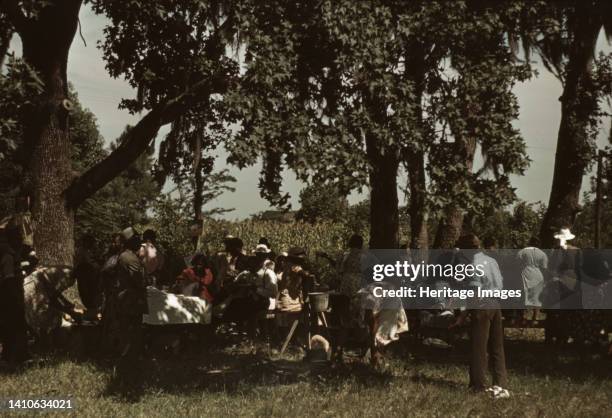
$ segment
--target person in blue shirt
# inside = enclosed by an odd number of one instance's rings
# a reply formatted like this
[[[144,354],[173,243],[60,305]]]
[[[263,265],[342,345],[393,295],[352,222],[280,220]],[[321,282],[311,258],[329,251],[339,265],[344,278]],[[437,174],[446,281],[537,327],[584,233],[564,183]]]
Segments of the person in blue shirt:
[[[471,329],[470,336],[471,346],[469,375],[470,379],[469,385],[472,390],[490,392],[494,398],[506,398],[510,396],[509,392],[505,388],[507,380],[504,346],[504,332],[502,320],[502,314],[499,302],[493,298],[480,298],[472,305],[470,310],[463,311],[451,327],[459,326],[464,323],[469,311],[471,322]],[[498,265],[495,259],[485,254],[481,249],[480,241],[476,235],[468,234],[461,237],[456,245],[462,252],[466,259],[471,261],[474,266],[480,265],[484,274],[480,275],[473,275],[469,279],[471,287],[490,290],[503,290],[503,279]],[[486,372],[488,368],[488,360],[491,360],[493,385],[489,387],[486,382]]]

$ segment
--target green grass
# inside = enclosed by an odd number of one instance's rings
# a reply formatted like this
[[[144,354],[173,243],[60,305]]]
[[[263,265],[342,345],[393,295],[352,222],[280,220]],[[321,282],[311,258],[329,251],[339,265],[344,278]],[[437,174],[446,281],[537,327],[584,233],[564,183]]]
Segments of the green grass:
[[[114,417],[139,416],[406,416],[532,416],[569,417],[612,416],[612,371],[610,359],[564,349],[549,347],[538,341],[517,340],[510,331],[506,347],[510,377],[509,386],[513,396],[506,400],[493,400],[482,394],[474,394],[467,391],[466,341],[462,341],[454,349],[438,349],[402,341],[386,354],[387,364],[383,369],[375,370],[355,356],[346,364],[316,372],[295,356],[283,359],[265,354],[250,354],[241,346],[226,340],[212,346],[191,345],[182,353],[151,356],[142,364],[144,386],[139,400],[131,401],[108,392],[113,368],[111,362],[57,355],[16,374],[0,375],[0,398],[13,397],[29,398],[72,397],[75,403],[74,415]]]

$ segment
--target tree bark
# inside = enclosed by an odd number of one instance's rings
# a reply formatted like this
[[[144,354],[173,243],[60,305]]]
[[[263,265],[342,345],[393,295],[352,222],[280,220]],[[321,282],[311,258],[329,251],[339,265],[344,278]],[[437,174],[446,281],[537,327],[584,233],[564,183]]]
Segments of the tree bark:
[[[408,158],[408,178],[410,189],[410,199],[409,208],[411,235],[410,244],[410,249],[426,250],[429,245],[429,237],[427,221],[426,200],[426,194],[425,157],[424,152],[413,152]]]
[[[454,248],[457,241],[461,234],[464,216],[463,212],[457,205],[452,205],[446,209],[445,213],[439,222],[434,243],[434,248],[441,249],[449,249]]]
[[[66,72],[69,49],[77,29],[78,15],[81,5],[81,0],[51,1],[40,10],[35,21],[23,22],[14,25],[18,30],[22,40],[24,60],[36,71],[44,83],[44,91],[31,107],[26,109],[27,115],[24,130],[24,142],[26,153],[25,161],[29,174],[29,187],[32,200],[32,215],[34,230],[34,247],[42,265],[62,264],[71,265],[74,251],[74,211],[67,206],[64,193],[72,179],[71,154],[71,145],[69,137],[69,116],[67,107],[68,91]]]
[[[42,265],[64,264],[71,265],[74,252],[74,214],[80,204],[124,170],[144,152],[155,137],[160,127],[174,120],[194,101],[226,89],[229,81],[224,73],[195,82],[186,92],[162,104],[148,112],[128,134],[124,141],[105,159],[77,178],[73,179],[69,130],[69,113],[67,108],[68,86],[66,74],[69,50],[78,25],[78,15],[83,0],[51,0],[43,6],[35,18],[28,18],[22,12],[17,0],[2,0],[0,8],[6,15],[22,40],[24,60],[39,74],[45,85],[44,92],[34,105],[24,109],[26,120],[24,131],[24,166],[28,167],[28,177],[25,182],[32,199],[32,213],[34,224],[34,246]],[[232,21],[229,17],[212,35],[206,49],[209,54],[220,57],[224,51],[222,40],[228,31],[232,30]]]
[[[370,238],[369,247],[373,249],[393,249],[398,248],[399,234],[399,218],[397,184],[397,174],[399,166],[399,157],[393,147],[381,147],[380,140],[370,133],[366,137],[366,151],[371,165],[369,177],[370,181]]]
[[[593,157],[591,142],[588,134],[589,122],[597,105],[591,72],[593,55],[600,29],[600,23],[590,7],[585,2],[578,4],[572,29],[573,38],[566,66],[566,74],[561,102],[561,119],[558,135],[553,178],[548,207],[541,226],[540,235],[541,245],[545,248],[551,248],[554,244],[554,231],[563,226],[572,226],[579,211],[579,200],[583,177]]]
[[[0,33],[0,70],[3,68],[4,62],[6,58],[12,37],[13,33],[12,28],[3,28]]]
[[[408,149],[405,154],[410,194],[409,210],[411,235],[410,244],[410,249],[426,250],[429,245],[426,204],[427,200],[425,165],[425,154],[423,150]],[[412,83],[414,91],[415,119],[415,132],[418,136],[414,142],[424,142],[425,136],[422,103],[425,86],[425,48],[421,43],[415,42],[408,50],[406,76]]]
[[[194,152],[194,161],[193,165],[194,175],[194,194],[193,199],[194,219],[197,223],[202,221],[203,192],[203,187],[204,185],[201,166],[201,145],[202,141],[201,137],[197,137]]]

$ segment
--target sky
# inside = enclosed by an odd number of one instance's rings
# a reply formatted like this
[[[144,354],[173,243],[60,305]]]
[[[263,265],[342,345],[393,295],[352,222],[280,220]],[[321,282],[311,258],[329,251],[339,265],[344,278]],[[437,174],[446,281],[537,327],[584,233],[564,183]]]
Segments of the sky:
[[[558,99],[562,92],[561,84],[555,77],[543,68],[539,68],[538,76],[517,85],[515,90],[520,106],[520,115],[516,123],[526,141],[531,164],[524,176],[512,176],[512,183],[519,198],[528,202],[547,202],[551,186],[558,129],[560,118],[560,103]],[[127,124],[135,124],[141,117],[117,108],[121,98],[134,98],[134,91],[124,79],[112,79],[106,70],[101,51],[97,47],[98,40],[102,39],[106,18],[95,14],[87,7],[82,7],[80,18],[84,42],[77,33],[70,52],[68,68],[68,78],[78,93],[81,103],[96,115],[100,132],[108,143],[117,138]],[[236,209],[223,216],[227,218],[244,218],[261,211],[270,209],[269,204],[259,196],[258,181],[260,166],[255,166],[240,170],[231,166],[226,166],[236,178],[235,192],[226,192],[206,208],[219,207]],[[285,172],[283,189],[291,194],[293,207],[299,207],[298,194],[303,185],[291,172]],[[598,142],[599,146],[605,146],[609,137],[610,119],[603,123]],[[225,168],[226,153],[219,151],[215,169]],[[607,52],[612,51],[602,35],[598,43],[598,48]],[[13,37],[12,48],[19,53],[21,49],[18,37]],[[364,199],[364,195],[353,194],[348,200],[354,202]],[[588,176],[584,176],[584,187],[588,187]],[[168,129],[162,128],[160,136]],[[405,175],[399,181],[405,181]]]

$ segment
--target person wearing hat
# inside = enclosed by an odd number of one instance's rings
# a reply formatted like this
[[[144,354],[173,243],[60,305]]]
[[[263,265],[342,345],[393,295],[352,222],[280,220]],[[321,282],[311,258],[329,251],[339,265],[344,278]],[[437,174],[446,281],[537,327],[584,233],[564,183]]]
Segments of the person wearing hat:
[[[21,241],[18,230],[9,226],[0,229],[0,341],[2,345],[1,359],[7,361],[11,366],[25,361],[28,357],[23,283],[23,277],[19,268],[18,254]]]
[[[314,284],[313,276],[305,269],[306,257],[306,250],[300,247],[293,247],[289,249],[286,259],[285,268],[282,274],[279,286],[278,309],[284,312],[300,312],[303,306],[307,301],[308,293],[312,291]]]
[[[215,267],[215,271],[219,288],[221,289],[227,284],[233,282],[237,275],[241,272],[244,265],[246,255],[243,251],[243,242],[240,238],[229,235],[224,238],[224,251],[217,253],[213,261]],[[227,293],[227,290],[222,293]]]
[[[469,312],[471,320],[471,330],[470,335],[471,347],[469,373],[469,386],[472,390],[489,392],[494,398],[506,398],[510,396],[509,390],[505,389],[507,378],[504,347],[504,334],[501,309],[498,301],[491,298],[479,299]],[[459,238],[456,245],[460,250],[462,258],[475,266],[482,266],[484,275],[474,275],[468,279],[472,287],[477,287],[484,290],[503,290],[503,278],[495,259],[485,254],[481,249],[480,241],[475,234],[467,234]],[[493,387],[486,384],[486,374],[489,359],[492,364]],[[468,311],[463,311],[457,318],[450,328],[462,325],[466,319]]]
[[[276,299],[278,295],[278,279],[275,270],[275,264],[272,260],[272,252],[268,245],[259,243],[255,248],[254,253],[259,268],[256,273],[257,279],[256,277],[257,293],[261,295],[269,298],[268,310],[272,310],[276,309]]]
[[[245,258],[246,269],[241,272],[235,279],[236,291],[223,303],[227,305],[222,317],[227,321],[234,322],[241,324],[247,323],[247,329],[250,340],[254,340],[259,314],[274,308],[277,291],[276,280],[276,276],[273,269],[265,266],[267,258],[267,253],[260,249],[256,254]]]
[[[271,260],[275,260],[277,257],[277,255],[273,249],[273,248],[268,238],[264,237],[260,237],[259,242],[258,240],[258,245],[265,245],[269,250],[269,257],[267,257]]]
[[[155,286],[158,286],[158,282],[161,282],[160,277],[164,264],[165,260],[163,252],[160,249],[157,242],[157,233],[152,229],[148,229],[143,232],[142,239],[143,241],[138,253],[144,265],[147,282]]]
[[[581,291],[582,251],[577,247],[568,243],[576,238],[568,226],[563,226],[553,235],[556,241],[556,246],[552,253],[549,269],[552,279],[546,284],[544,298],[545,308],[555,308],[547,310],[545,324],[545,342],[565,343],[576,334],[580,334],[580,323],[578,310],[582,308]]]
[[[138,361],[142,348],[142,315],[148,312],[147,303],[144,266],[138,255],[141,244],[140,236],[133,227],[128,227],[121,232],[124,243],[124,248],[118,259],[117,266],[118,285],[117,300],[117,309],[118,341],[120,356],[116,377],[121,385],[129,383],[128,387],[134,387],[139,383],[138,378],[140,374],[138,370]]]

